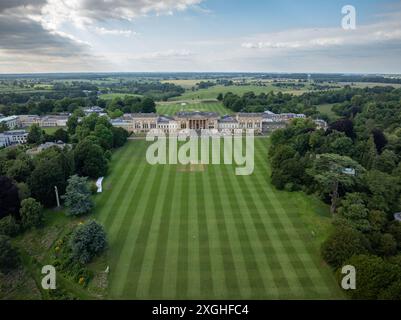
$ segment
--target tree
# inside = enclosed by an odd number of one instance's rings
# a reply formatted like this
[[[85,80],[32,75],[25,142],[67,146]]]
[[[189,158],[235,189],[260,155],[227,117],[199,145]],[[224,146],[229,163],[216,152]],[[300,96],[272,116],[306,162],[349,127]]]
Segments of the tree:
[[[388,229],[388,232],[393,236],[397,243],[397,246],[400,251],[401,247],[401,223],[397,221],[393,221],[390,225]]]
[[[145,113],[155,113],[156,111],[156,105],[152,98],[145,98],[142,103],[142,111]]]
[[[30,144],[35,144],[37,145],[42,143],[44,138],[43,135],[42,129],[37,124],[33,124],[30,128],[29,133],[27,138],[27,142]]]
[[[74,151],[74,156],[76,168],[77,173],[81,176],[85,176],[93,178],[98,178],[105,175],[107,172],[107,161],[105,158],[103,149],[99,145],[88,139],[79,142]]]
[[[380,130],[376,128],[372,130],[372,133],[375,145],[378,153],[381,154],[382,151],[386,145],[387,145],[388,141],[383,132]]]
[[[353,139],[355,138],[355,134],[352,121],[348,119],[340,119],[331,124],[329,128],[329,132],[332,132],[330,131],[334,130],[345,133],[347,137]]]
[[[26,199],[21,202],[21,206],[20,213],[22,221],[22,224],[25,229],[28,229],[34,227],[34,228],[42,226],[44,221],[43,208],[42,206],[39,202],[32,198],[27,198],[29,199]]]
[[[129,134],[128,133],[125,129],[116,127],[112,127],[113,139],[113,147],[116,148],[122,147],[126,142]]]
[[[93,206],[93,202],[91,197],[91,193],[90,189],[88,185],[87,178],[81,177],[75,175],[70,177],[68,181],[68,185],[66,189],[66,193],[63,197],[65,204],[68,209],[67,215],[77,216],[85,214],[92,210]]]
[[[66,177],[60,162],[58,158],[54,157],[55,158],[48,158],[40,159],[30,177],[29,182],[29,186],[31,190],[33,197],[42,203],[46,207],[50,207],[56,205],[55,186],[59,187],[58,188],[59,194],[63,194],[66,184]]]
[[[219,93],[217,97],[218,102],[219,101],[223,101],[224,97],[222,93]]]
[[[356,290],[349,290],[350,295],[353,299],[372,300],[377,299],[379,295],[394,283],[400,280],[401,268],[385,261],[381,257],[366,255],[355,255],[345,263],[348,265],[352,265],[357,269],[356,276],[356,284],[357,282]]]
[[[68,132],[65,130],[61,128],[59,128],[54,132],[53,137],[55,141],[61,141],[65,143],[67,143],[69,138]]]
[[[338,210],[339,213],[349,221],[352,227],[359,231],[364,232],[368,232],[371,228],[368,218],[369,212],[365,205],[365,203],[362,198],[362,195],[358,193],[348,193],[345,197],[341,202],[341,206]]]
[[[375,168],[383,172],[385,172],[391,174],[392,172],[396,167],[398,161],[398,157],[397,156],[393,151],[389,150],[384,150],[376,159],[375,164]]]
[[[86,264],[92,261],[93,258],[99,255],[106,249],[107,245],[106,234],[102,226],[93,220],[79,226],[73,233],[71,237],[70,244],[72,251],[72,255],[75,260],[83,264]]]
[[[339,195],[338,191],[340,186],[345,187],[351,187],[354,185],[360,174],[365,172],[365,169],[352,159],[348,157],[335,154],[323,154],[321,155],[317,155],[315,160],[311,169],[307,169],[307,173],[311,175],[323,188],[324,192],[329,192],[331,197],[331,206],[330,210],[333,215],[336,211]]]
[[[7,273],[17,267],[19,262],[18,255],[17,251],[13,248],[9,239],[9,238],[3,235],[0,235],[0,271],[4,273]]]
[[[67,121],[67,127],[68,133],[72,135],[75,134],[76,129],[78,125],[78,116],[74,114],[72,116],[71,115]]]
[[[102,124],[97,124],[96,126],[93,134],[96,136],[99,141],[100,145],[102,146],[104,150],[108,150],[112,148],[113,146],[113,134],[111,130]]]
[[[19,215],[20,201],[19,196],[18,189],[11,179],[5,176],[0,176],[0,219],[9,215],[13,216],[17,219],[19,219]]]
[[[15,181],[20,182],[26,182],[29,178],[30,174],[32,170],[32,166],[26,161],[18,159],[17,159],[13,161],[10,167],[8,168],[7,172],[7,176],[13,178]]]
[[[401,300],[401,280],[398,280],[383,290],[382,289],[378,297],[379,300]]]
[[[346,260],[350,259],[355,254],[367,253],[368,242],[364,236],[360,232],[348,227],[340,229],[336,229],[323,244],[321,249],[324,260],[330,265],[335,268],[338,268],[342,266]]]
[[[1,219],[0,220],[0,235],[3,235],[11,237],[15,236],[19,233],[20,227],[13,216],[7,216]]]

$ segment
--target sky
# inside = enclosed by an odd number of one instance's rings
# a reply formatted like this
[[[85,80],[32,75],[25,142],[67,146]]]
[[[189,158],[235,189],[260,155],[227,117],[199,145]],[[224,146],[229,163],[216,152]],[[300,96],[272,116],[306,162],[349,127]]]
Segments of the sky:
[[[401,73],[401,0],[395,0],[190,0],[0,0],[0,73],[95,72],[267,72],[352,73]],[[348,4],[355,8],[355,29],[342,28],[343,17],[342,8]]]

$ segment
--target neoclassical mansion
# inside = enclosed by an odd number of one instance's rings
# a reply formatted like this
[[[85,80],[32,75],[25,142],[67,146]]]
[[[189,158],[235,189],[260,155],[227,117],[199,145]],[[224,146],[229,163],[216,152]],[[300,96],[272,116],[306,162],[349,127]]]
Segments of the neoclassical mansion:
[[[277,114],[268,111],[263,113],[239,113],[232,115],[221,116],[213,112],[203,112],[199,111],[187,112],[183,111],[177,113],[173,116],[166,116],[158,115],[154,113],[150,114],[125,114],[122,118],[111,120],[112,124],[117,127],[121,127],[136,134],[144,134],[152,130],[159,130],[167,134],[189,129],[198,131],[203,129],[216,130],[220,132],[232,133],[237,129],[253,129],[256,134],[268,133],[278,129],[283,128],[293,119],[300,118],[306,118],[305,114],[295,114],[291,113]],[[322,120],[314,120],[318,127],[322,129],[327,129],[327,123]]]

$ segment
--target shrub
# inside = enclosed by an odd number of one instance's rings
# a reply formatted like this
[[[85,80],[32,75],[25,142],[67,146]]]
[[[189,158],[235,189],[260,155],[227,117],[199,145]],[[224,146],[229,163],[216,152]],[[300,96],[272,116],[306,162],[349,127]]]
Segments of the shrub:
[[[368,245],[366,238],[359,232],[351,228],[346,228],[340,229],[336,229],[334,233],[323,243],[322,248],[322,255],[325,261],[333,267],[337,268],[341,267],[346,260],[350,259],[353,255],[367,253],[367,249]]]
[[[20,214],[21,216],[23,227],[26,228],[39,227],[43,225],[44,216],[43,215],[43,208],[41,204],[33,198],[29,198],[22,201],[21,204]]]
[[[85,214],[89,212],[93,207],[93,202],[91,196],[91,191],[87,182],[87,178],[74,175],[68,181],[68,185],[66,190],[66,194],[61,198],[65,199],[65,204],[68,209],[67,214],[70,215],[77,216]]]
[[[0,220],[0,235],[3,235],[11,237],[15,236],[19,233],[20,229],[20,227],[18,223],[16,222],[15,218],[11,216],[8,216]]]
[[[101,225],[94,221],[90,221],[78,227],[73,233],[70,241],[70,245],[72,250],[72,257],[77,261],[83,264],[86,264],[92,261],[93,258],[101,254],[105,250],[107,246],[106,233]]]
[[[380,298],[378,296],[382,294],[387,297],[392,290],[391,285],[400,280],[401,268],[398,266],[385,261],[380,257],[368,255],[357,255],[349,259],[346,264],[354,266],[357,270],[356,275],[356,290],[350,290],[349,295],[354,299],[374,300]]]
[[[0,271],[4,273],[6,273],[16,268],[19,262],[18,255],[17,251],[13,248],[9,239],[9,238],[3,235],[0,235]]]

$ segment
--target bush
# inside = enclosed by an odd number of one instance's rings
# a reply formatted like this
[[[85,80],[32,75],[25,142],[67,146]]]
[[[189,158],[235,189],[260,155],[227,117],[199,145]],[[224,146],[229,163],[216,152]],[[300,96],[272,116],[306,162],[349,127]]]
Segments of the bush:
[[[19,262],[18,255],[17,251],[13,248],[9,239],[9,238],[3,235],[0,235],[0,272],[6,273],[16,268],[17,267]]]
[[[87,182],[87,178],[75,175],[69,178],[66,193],[62,198],[65,199],[65,206],[68,208],[67,215],[77,216],[85,214],[91,211],[93,207],[93,202],[91,196],[91,191]]]
[[[389,294],[392,294],[392,288],[390,288],[393,284],[400,280],[401,274],[401,268],[395,265],[385,261],[381,257],[366,255],[355,255],[345,264],[354,266],[356,269],[356,290],[350,290],[349,294],[353,299],[374,300],[379,298],[382,294],[386,299]]]
[[[350,259],[353,255],[367,253],[368,242],[364,236],[359,232],[351,228],[347,228],[340,229],[336,229],[334,233],[323,243],[322,248],[322,255],[325,261],[330,265],[335,268],[341,267],[346,260]]]
[[[72,250],[72,257],[77,261],[83,264],[86,264],[92,261],[93,258],[101,254],[105,250],[107,246],[106,233],[101,225],[94,221],[90,221],[78,227],[73,233],[70,241],[70,245]]]
[[[0,220],[0,235],[4,235],[7,236],[12,237],[16,236],[19,232],[20,231],[20,227],[18,223],[16,222],[15,218],[11,216],[8,216]]]
[[[23,227],[26,228],[39,227],[43,225],[44,218],[43,213],[43,208],[41,204],[33,198],[29,198],[22,201],[21,204],[20,214],[21,216]]]
[[[378,298],[381,300],[401,300],[401,280],[395,282],[385,289],[381,291]]]

